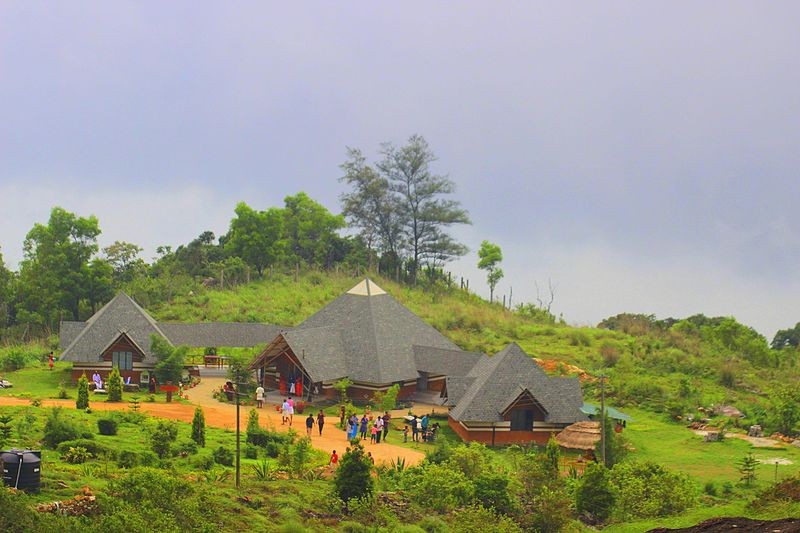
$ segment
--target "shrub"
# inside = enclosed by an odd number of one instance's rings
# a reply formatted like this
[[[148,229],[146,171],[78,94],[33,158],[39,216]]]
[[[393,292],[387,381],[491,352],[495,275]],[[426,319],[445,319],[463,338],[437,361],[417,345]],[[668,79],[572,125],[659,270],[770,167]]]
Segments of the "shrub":
[[[434,464],[419,468],[410,468],[403,477],[403,484],[412,500],[417,504],[440,513],[445,513],[472,502],[474,497],[474,486],[460,470],[456,470],[445,464]]]
[[[58,445],[57,451],[63,455],[67,453],[70,448],[83,448],[93,456],[96,457],[100,457],[107,456],[112,458],[116,456],[116,453],[114,449],[106,444],[89,439],[77,439],[73,440],[65,441]]]
[[[576,492],[576,509],[579,514],[587,513],[602,523],[608,519],[613,509],[614,501],[614,494],[609,481],[609,471],[602,465],[594,463],[589,464],[584,474],[580,479]]]
[[[151,447],[158,457],[162,459],[170,455],[170,448],[172,443],[176,440],[178,429],[175,423],[169,421],[161,420],[156,425],[152,431],[150,436],[151,442]]]
[[[108,436],[117,434],[117,423],[115,419],[98,419],[97,422],[99,433],[102,435],[106,435]]]
[[[427,533],[448,533],[450,530],[445,522],[440,518],[436,516],[425,516],[417,525],[423,530]]]
[[[266,453],[268,457],[272,458],[276,458],[279,456],[281,447],[279,443],[274,441],[268,441],[264,447]]]
[[[227,448],[221,446],[212,452],[212,456],[215,463],[225,466],[233,466],[234,460],[234,453]]]
[[[118,367],[113,367],[108,376],[106,387],[108,392],[107,402],[118,402],[122,401],[122,381]]]
[[[708,480],[704,485],[703,489],[705,494],[713,497],[717,496],[718,492],[716,483],[712,480]]]
[[[491,472],[487,472],[480,475],[474,480],[475,492],[475,498],[481,505],[487,509],[494,509],[497,513],[510,514],[514,509],[514,505],[512,496],[509,490],[509,478],[505,473]]]
[[[84,372],[78,380],[78,387],[76,405],[76,409],[84,409],[88,408],[89,404],[89,395],[88,380]]]
[[[726,387],[731,389],[735,388],[736,384],[736,372],[734,367],[730,364],[724,364],[720,369],[720,375],[719,380],[722,385]]]
[[[127,469],[136,467],[140,463],[139,455],[135,452],[127,450],[122,450],[119,454],[117,461],[118,466],[121,468],[125,468]]]
[[[65,384],[62,382],[59,387],[58,392],[58,396],[57,394],[58,399],[68,399],[69,397]]]
[[[591,346],[592,342],[591,336],[586,332],[579,329],[571,329],[568,334],[568,338],[571,345],[576,346]]]
[[[197,455],[191,459],[191,465],[197,470],[209,470],[214,468],[215,463],[214,458],[210,455]]]
[[[622,521],[643,518],[651,518],[667,516],[679,513],[691,506],[696,500],[695,487],[689,477],[682,473],[673,472],[660,465],[653,463],[626,462],[615,465],[610,472],[610,483],[617,495],[614,517]]]
[[[48,415],[44,428],[43,442],[48,447],[54,449],[62,442],[77,439],[84,436],[85,432],[78,427],[74,422],[64,417],[60,407],[55,407]]]
[[[257,459],[258,457],[258,447],[255,446],[251,444],[247,444],[244,449],[244,454],[245,458],[250,459]]]
[[[343,502],[348,503],[351,499],[367,497],[372,495],[374,484],[371,474],[372,466],[371,462],[367,457],[361,444],[356,442],[352,446],[350,452],[344,454],[334,476],[334,486],[336,493]]]
[[[601,346],[599,352],[602,359],[605,367],[614,367],[620,359],[621,355],[619,350],[616,345],[609,341],[605,341]]]
[[[493,511],[478,505],[472,505],[458,510],[453,513],[450,525],[450,530],[454,533],[472,533],[482,526],[496,533],[513,533],[522,532],[522,530],[514,521],[507,517],[499,516]]]
[[[69,447],[62,457],[65,462],[72,464],[81,464],[87,461],[94,456],[83,447]]]
[[[177,455],[184,457],[191,455],[194,455],[198,453],[198,446],[196,442],[192,440],[184,440],[176,446],[173,452]]]
[[[205,425],[204,414],[202,408],[198,406],[195,410],[194,416],[192,422],[192,426],[191,439],[199,446],[204,447],[206,442],[205,433]]]

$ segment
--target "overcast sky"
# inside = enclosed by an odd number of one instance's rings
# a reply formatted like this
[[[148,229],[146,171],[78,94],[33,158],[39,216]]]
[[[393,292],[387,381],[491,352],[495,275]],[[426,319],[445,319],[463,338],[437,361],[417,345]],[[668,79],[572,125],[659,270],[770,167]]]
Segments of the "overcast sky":
[[[296,2],[38,2],[0,2],[0,253],[16,269],[26,232],[57,204],[82,216],[96,214],[102,228],[101,247],[119,239],[142,245],[149,261],[158,245],[186,243],[205,230],[225,233],[237,200],[262,210],[301,190],[338,213],[339,178],[346,146],[359,147],[373,160],[383,140],[401,144],[413,133],[424,135],[439,158],[434,169],[451,177],[475,224],[456,233],[473,251],[451,267],[455,274],[469,277],[471,286],[488,295],[483,274],[475,268],[480,240],[487,239],[503,247],[505,276],[497,289],[502,295],[513,286],[514,301],[535,299],[534,283],[556,286],[553,309],[572,324],[591,324],[622,311],[681,317],[696,313],[734,316],[769,336],[800,321],[800,208],[800,4],[793,2]]]

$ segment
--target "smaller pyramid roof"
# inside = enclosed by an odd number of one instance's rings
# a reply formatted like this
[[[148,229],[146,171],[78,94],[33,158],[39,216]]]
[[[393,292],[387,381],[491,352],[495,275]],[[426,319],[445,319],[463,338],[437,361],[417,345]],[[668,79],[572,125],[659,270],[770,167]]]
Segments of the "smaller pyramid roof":
[[[526,390],[542,407],[546,413],[546,421],[552,423],[571,423],[588,418],[579,410],[583,403],[579,381],[575,378],[549,378],[535,361],[516,343],[512,343],[493,356],[481,358],[464,378],[447,378],[446,385],[449,395],[451,390],[460,397],[455,401],[448,398],[448,403],[456,403],[449,415],[455,420],[481,422],[503,420],[503,412]]]
[[[92,362],[99,361],[102,353],[114,340],[124,333],[144,352],[144,363],[153,363],[157,360],[151,350],[151,343],[150,336],[154,334],[159,336],[170,342],[168,338],[150,315],[125,293],[120,292],[89,319],[79,333],[75,334],[76,327],[68,326],[68,333],[73,337],[60,357],[63,360],[77,362]]]

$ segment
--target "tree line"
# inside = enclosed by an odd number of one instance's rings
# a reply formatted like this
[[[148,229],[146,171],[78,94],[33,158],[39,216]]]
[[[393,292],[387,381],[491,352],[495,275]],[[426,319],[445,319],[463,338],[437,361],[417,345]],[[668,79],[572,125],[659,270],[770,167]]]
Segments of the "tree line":
[[[198,284],[230,286],[267,275],[275,269],[282,270],[349,268],[376,270],[403,283],[418,284],[420,271],[427,273],[423,282],[434,283],[444,278],[443,264],[466,253],[467,248],[450,236],[449,227],[470,222],[467,212],[453,197],[455,182],[432,171],[431,165],[436,159],[424,138],[414,135],[401,147],[383,143],[380,161],[371,167],[358,149],[348,149],[341,179],[350,189],[341,195],[342,214],[334,214],[303,192],[284,198],[284,206],[259,210],[243,202],[237,204],[227,232],[219,237],[207,230],[187,244],[158,246],[156,256],[150,264],[140,257],[143,248],[134,243],[119,240],[101,250],[97,240],[101,232],[99,220],[94,216],[85,217],[54,206],[46,223],[36,223],[28,233],[23,244],[24,257],[17,272],[7,269],[0,254],[0,334],[7,338],[31,337],[56,331],[61,320],[84,320],[121,289],[126,290],[144,305],[155,304],[196,288]]]

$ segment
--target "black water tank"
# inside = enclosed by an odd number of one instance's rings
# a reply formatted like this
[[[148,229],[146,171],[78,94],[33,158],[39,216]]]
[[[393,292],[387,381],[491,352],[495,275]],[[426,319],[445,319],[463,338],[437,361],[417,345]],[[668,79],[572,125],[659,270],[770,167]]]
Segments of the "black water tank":
[[[6,486],[37,493],[40,489],[41,473],[41,451],[19,450],[11,449],[13,450],[0,452],[0,461],[2,461],[3,481]]]

